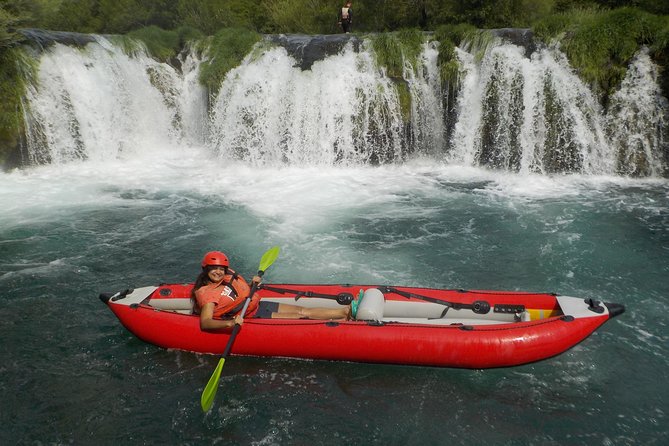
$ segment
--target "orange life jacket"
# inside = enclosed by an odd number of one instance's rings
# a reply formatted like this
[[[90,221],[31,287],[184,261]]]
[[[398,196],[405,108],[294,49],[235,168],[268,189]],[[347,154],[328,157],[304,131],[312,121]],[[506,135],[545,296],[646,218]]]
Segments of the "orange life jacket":
[[[213,316],[219,318],[229,318],[233,317],[241,312],[245,300],[248,296],[250,292],[250,287],[246,281],[240,276],[233,272],[225,276],[221,282],[208,284],[200,288],[194,293],[199,306],[202,307],[210,302],[215,302],[215,306]],[[256,292],[253,297],[246,312],[245,316],[252,316],[257,309],[260,297]]]

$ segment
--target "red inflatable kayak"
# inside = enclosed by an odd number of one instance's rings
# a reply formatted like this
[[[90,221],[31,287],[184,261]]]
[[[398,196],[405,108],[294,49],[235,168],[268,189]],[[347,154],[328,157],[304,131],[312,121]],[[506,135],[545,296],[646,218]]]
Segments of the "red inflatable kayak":
[[[623,305],[545,293],[451,290],[386,286],[274,284],[263,286],[258,292],[264,300],[314,307],[336,307],[354,300],[357,311],[354,319],[346,321],[267,319],[246,319],[232,349],[231,354],[416,365],[473,368],[485,368],[511,366],[533,362],[557,355],[579,343],[609,319],[624,312]],[[231,331],[205,332],[200,329],[199,316],[192,314],[190,295],[193,284],[166,284],[99,295],[128,330],[144,341],[158,346],[202,353],[222,354]]]

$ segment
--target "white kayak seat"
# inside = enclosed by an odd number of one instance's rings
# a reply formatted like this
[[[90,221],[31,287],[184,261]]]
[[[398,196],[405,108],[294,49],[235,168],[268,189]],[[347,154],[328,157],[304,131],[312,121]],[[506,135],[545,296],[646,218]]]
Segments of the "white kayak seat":
[[[374,321],[378,322],[382,320],[384,313],[385,297],[379,289],[375,288],[370,288],[365,291],[359,302],[356,314],[356,320]]]
[[[193,304],[193,300],[190,298],[168,298],[170,299],[162,298],[156,298],[154,299],[150,299],[148,303],[154,308],[166,311],[170,311],[185,314],[193,314],[194,305]]]

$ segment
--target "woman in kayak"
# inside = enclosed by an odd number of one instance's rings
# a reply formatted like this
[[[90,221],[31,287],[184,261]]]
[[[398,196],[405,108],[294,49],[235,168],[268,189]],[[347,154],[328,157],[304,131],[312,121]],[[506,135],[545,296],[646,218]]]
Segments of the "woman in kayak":
[[[229,260],[223,252],[213,251],[205,254],[201,264],[202,271],[196,280],[193,290],[194,305],[195,311],[200,313],[200,326],[202,330],[213,330],[232,327],[237,324],[242,325],[243,319],[241,313],[245,300],[248,296],[251,288],[245,280],[233,270],[229,268]],[[270,302],[261,302],[259,294],[254,294],[250,302],[244,317],[254,318],[319,319],[346,319],[350,317],[350,306],[346,306],[339,309],[319,308],[306,308],[293,305]],[[260,276],[254,276],[253,282],[260,284]]]

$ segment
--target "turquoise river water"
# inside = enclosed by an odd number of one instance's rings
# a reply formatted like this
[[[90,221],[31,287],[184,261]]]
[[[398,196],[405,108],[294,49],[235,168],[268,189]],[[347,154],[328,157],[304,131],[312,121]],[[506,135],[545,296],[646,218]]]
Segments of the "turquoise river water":
[[[669,335],[669,183],[665,180],[637,180],[597,176],[539,176],[505,173],[419,161],[389,166],[251,168],[196,151],[101,163],[83,161],[0,173],[0,444],[359,444],[660,445],[669,443]],[[436,287],[548,291],[624,304],[628,310],[565,354],[537,363],[505,369],[471,370],[244,357],[227,359],[215,407],[207,415],[201,412],[198,399],[219,358],[151,346],[133,337],[100,301],[97,293],[166,282],[188,282],[197,276],[201,254],[210,249],[224,250],[241,273],[253,274],[264,251],[275,244],[282,248],[280,257],[266,274],[265,282],[370,283]]]

